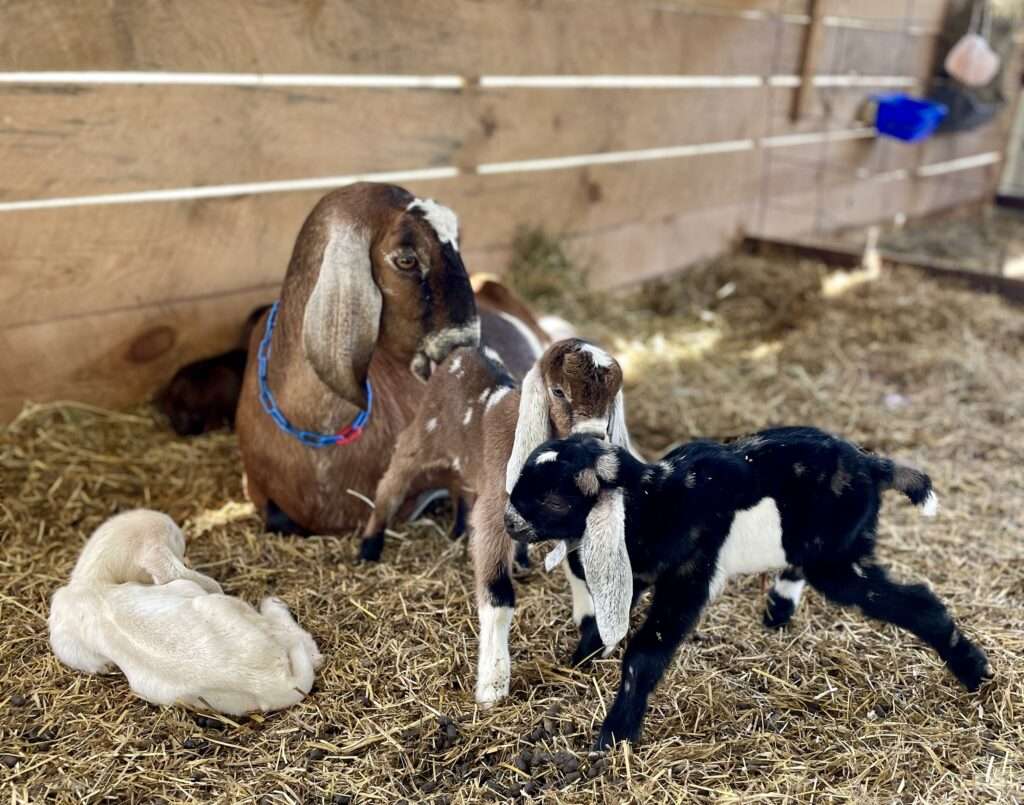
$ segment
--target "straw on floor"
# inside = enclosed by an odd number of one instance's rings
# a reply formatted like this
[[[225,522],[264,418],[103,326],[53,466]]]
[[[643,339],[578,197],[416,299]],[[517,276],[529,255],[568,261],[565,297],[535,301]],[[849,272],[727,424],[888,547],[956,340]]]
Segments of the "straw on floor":
[[[654,698],[642,743],[599,758],[587,751],[617,683],[620,652],[585,672],[566,667],[574,636],[565,579],[536,571],[518,587],[520,604],[512,635],[514,674],[510,699],[487,712],[472,703],[476,622],[465,546],[448,541],[444,516],[404,529],[379,566],[356,565],[354,538],[295,539],[264,535],[242,500],[236,440],[225,432],[187,441],[176,438],[149,408],[113,413],[73,404],[30,405],[8,430],[0,449],[0,777],[4,799],[20,802],[476,802],[526,796],[545,802],[1020,802],[1024,797],[1024,313],[994,298],[939,284],[909,271],[822,288],[823,266],[730,257],[627,298],[588,296],[583,329],[613,347],[626,368],[628,411],[635,439],[649,455],[693,435],[729,436],[773,423],[816,423],[930,471],[944,508],[932,522],[892,495],[883,514],[879,554],[899,578],[928,579],[989,655],[998,677],[978,695],[966,694],[932,654],[908,635],[825,604],[811,591],[789,629],[768,633],[759,622],[764,597],[758,578],[734,584],[708,612]],[[47,649],[45,626],[48,598],[67,575],[88,532],[117,510],[138,506],[160,508],[187,525],[191,561],[251,602],[270,592],[282,596],[328,657],[312,695],[288,712],[236,721],[148,705],[132,696],[121,676],[88,677],[62,667]]]

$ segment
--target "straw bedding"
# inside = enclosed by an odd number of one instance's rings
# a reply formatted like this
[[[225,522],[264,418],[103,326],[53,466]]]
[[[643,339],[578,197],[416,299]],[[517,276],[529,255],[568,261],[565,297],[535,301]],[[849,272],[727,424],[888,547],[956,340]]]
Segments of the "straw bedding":
[[[826,605],[811,591],[789,629],[771,634],[759,624],[764,595],[758,578],[735,583],[705,616],[654,698],[642,744],[601,757],[586,752],[616,684],[618,654],[584,673],[565,667],[574,637],[564,579],[535,572],[519,588],[521,606],[512,633],[514,676],[510,700],[485,713],[473,705],[475,621],[471,573],[463,544],[449,542],[444,513],[405,530],[378,567],[356,566],[354,539],[288,539],[263,535],[242,501],[236,441],[227,432],[181,441],[147,408],[113,414],[77,405],[30,406],[7,432],[0,456],[0,633],[0,779],[9,802],[474,802],[528,796],[542,802],[1024,802],[1024,359],[1024,314],[998,301],[901,271],[824,296],[821,266],[730,257],[621,300],[590,296],[572,308],[587,332],[613,346],[627,368],[628,411],[636,440],[651,454],[695,434],[727,436],[773,423],[815,423],[929,470],[945,509],[931,522],[892,496],[883,515],[879,554],[899,578],[927,578],[991,657],[998,679],[969,696],[913,637]],[[282,596],[328,657],[312,695],[291,711],[236,722],[147,705],[130,694],[122,676],[91,678],[63,668],[47,649],[45,627],[48,597],[66,577],[89,531],[115,510],[153,506],[186,523],[193,563],[251,602],[270,592]]]

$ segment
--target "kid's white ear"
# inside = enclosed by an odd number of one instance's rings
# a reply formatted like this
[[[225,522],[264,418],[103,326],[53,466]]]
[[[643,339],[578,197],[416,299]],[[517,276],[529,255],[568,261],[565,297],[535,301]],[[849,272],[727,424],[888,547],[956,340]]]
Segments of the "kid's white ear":
[[[506,492],[511,493],[531,452],[552,437],[550,424],[547,392],[539,366],[535,363],[525,377],[522,384],[517,423],[512,451],[506,467]]]
[[[633,577],[625,539],[625,515],[622,489],[615,488],[602,492],[587,518],[587,527],[580,544],[580,558],[594,605],[595,617],[600,637],[606,648],[606,653],[625,637],[628,630],[633,590]]]
[[[609,439],[612,444],[626,449],[632,455],[637,456],[631,444],[626,423],[624,397],[623,391],[620,389],[613,400],[612,409],[609,419],[608,434]]]

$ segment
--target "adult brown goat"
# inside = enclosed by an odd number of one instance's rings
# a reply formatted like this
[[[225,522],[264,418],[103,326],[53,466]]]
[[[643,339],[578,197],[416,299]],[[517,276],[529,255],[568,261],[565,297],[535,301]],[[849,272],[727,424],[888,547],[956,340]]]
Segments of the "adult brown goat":
[[[457,347],[480,345],[481,323],[470,282],[458,250],[458,221],[452,210],[393,185],[360,182],[326,194],[308,216],[297,237],[278,304],[255,326],[236,421],[247,494],[264,517],[268,530],[297,534],[346,532],[357,527],[371,512],[363,498],[372,498],[402,429],[411,421],[433,367]],[[519,328],[497,328],[488,344],[510,363],[532,363],[538,351]],[[334,445],[331,434],[350,433],[349,426],[366,422],[357,439]],[[415,488],[419,491],[445,485],[425,474]],[[318,447],[296,435],[300,430],[316,436]],[[363,417],[372,390],[372,413]]]

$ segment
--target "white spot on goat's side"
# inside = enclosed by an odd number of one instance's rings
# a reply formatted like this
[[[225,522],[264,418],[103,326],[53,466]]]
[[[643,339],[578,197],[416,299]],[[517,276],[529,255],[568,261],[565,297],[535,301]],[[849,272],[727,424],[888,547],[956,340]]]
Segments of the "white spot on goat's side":
[[[939,502],[937,496],[933,491],[929,491],[929,492],[922,504],[922,514],[927,517],[934,517],[938,514],[939,508]]]
[[[482,404],[486,402],[493,389],[487,388],[482,391],[478,398],[478,402]]]
[[[407,210],[419,209],[423,212],[423,216],[433,229],[442,243],[450,243],[458,251],[458,218],[452,210],[430,199],[423,199],[417,198],[408,205]]]
[[[604,350],[592,344],[587,343],[580,346],[580,351],[589,354],[594,363],[598,367],[605,368],[613,365],[614,361],[611,355]]]
[[[457,373],[461,367],[462,363],[462,356],[458,355],[452,362],[449,369],[449,373],[453,374]]]
[[[534,461],[535,464],[541,464],[551,462],[557,460],[559,454],[554,450],[550,450],[542,453],[537,456]]]
[[[463,419],[463,425],[468,426],[472,419],[473,413],[473,409],[471,405],[467,409]]]
[[[425,429],[427,433],[430,433],[437,429],[438,424],[438,420],[436,417],[428,420],[425,424]]]
[[[452,461],[452,468],[457,472],[461,472],[461,462],[458,456]]]
[[[511,391],[511,387],[504,386],[495,390],[488,401],[486,407],[489,410],[499,403]]]

